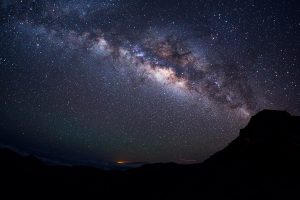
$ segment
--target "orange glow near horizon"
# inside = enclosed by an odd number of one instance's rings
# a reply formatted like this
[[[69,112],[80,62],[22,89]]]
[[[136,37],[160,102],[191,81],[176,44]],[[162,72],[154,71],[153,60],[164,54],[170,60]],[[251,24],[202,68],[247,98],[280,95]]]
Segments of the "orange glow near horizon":
[[[127,162],[123,161],[117,161],[117,164],[125,164]]]

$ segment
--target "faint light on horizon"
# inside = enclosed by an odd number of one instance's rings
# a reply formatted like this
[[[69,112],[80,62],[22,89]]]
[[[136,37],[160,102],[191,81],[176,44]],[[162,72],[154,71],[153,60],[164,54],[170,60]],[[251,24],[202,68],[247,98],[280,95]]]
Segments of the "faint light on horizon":
[[[127,162],[125,161],[118,161],[115,163],[120,164],[125,164]]]

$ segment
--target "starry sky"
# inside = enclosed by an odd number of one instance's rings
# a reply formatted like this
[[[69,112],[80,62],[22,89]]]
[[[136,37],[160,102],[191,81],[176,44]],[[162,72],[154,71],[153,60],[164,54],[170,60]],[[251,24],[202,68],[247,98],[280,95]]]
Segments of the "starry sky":
[[[164,162],[191,163],[200,162],[224,147],[238,135],[239,130],[247,124],[251,116],[263,109],[274,109],[285,110],[295,115],[300,115],[300,94],[299,39],[300,17],[297,1],[267,0],[206,0],[190,1],[168,0],[84,0],[80,1],[68,0],[25,0],[11,1],[5,0],[1,2],[0,19],[0,143],[27,152],[57,161],[78,163],[117,162]]]

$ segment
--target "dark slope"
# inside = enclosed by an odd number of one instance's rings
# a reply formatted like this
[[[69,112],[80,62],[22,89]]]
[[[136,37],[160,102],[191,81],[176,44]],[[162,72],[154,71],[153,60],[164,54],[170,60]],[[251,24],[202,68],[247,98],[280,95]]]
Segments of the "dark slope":
[[[107,197],[112,197],[139,199],[185,199],[194,197],[200,199],[256,199],[260,198],[275,199],[282,199],[299,198],[300,186],[300,117],[292,116],[288,112],[265,110],[252,117],[248,125],[240,131],[240,135],[224,149],[217,153],[201,164],[187,165],[180,165],[173,163],[145,165],[141,167],[123,172],[119,171],[105,171],[90,167],[48,166],[32,156],[25,157],[6,149],[0,150],[0,165],[1,191],[11,195],[57,196],[66,195],[70,197],[87,196],[95,195],[99,198],[107,199]]]
[[[249,199],[263,196],[268,199],[288,199],[296,196],[300,197],[299,193],[300,185],[300,117],[292,116],[288,113],[284,111],[265,110],[252,117],[248,125],[240,131],[240,135],[225,148],[214,155],[200,165],[208,172],[210,179],[211,189],[213,186],[220,189],[219,192],[225,196],[249,197]]]

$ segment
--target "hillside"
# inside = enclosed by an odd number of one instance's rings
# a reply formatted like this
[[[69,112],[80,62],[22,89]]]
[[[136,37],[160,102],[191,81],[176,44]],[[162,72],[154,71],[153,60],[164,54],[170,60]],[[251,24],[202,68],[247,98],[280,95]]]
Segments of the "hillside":
[[[263,110],[251,118],[249,124],[241,130],[239,136],[225,148],[212,156],[201,164],[183,165],[172,163],[161,163],[144,165],[138,168],[121,171],[114,170],[108,171],[98,169],[93,167],[79,166],[58,166],[48,165],[33,156],[23,156],[9,149],[0,149],[0,161],[1,193],[12,196],[16,195],[42,197],[48,196],[59,197],[63,195],[70,197],[88,197],[94,195],[104,199],[111,198],[152,199],[183,199],[194,197],[209,199],[255,199],[259,198],[276,199],[286,199],[295,198],[300,190],[300,117],[292,116],[284,111]]]

